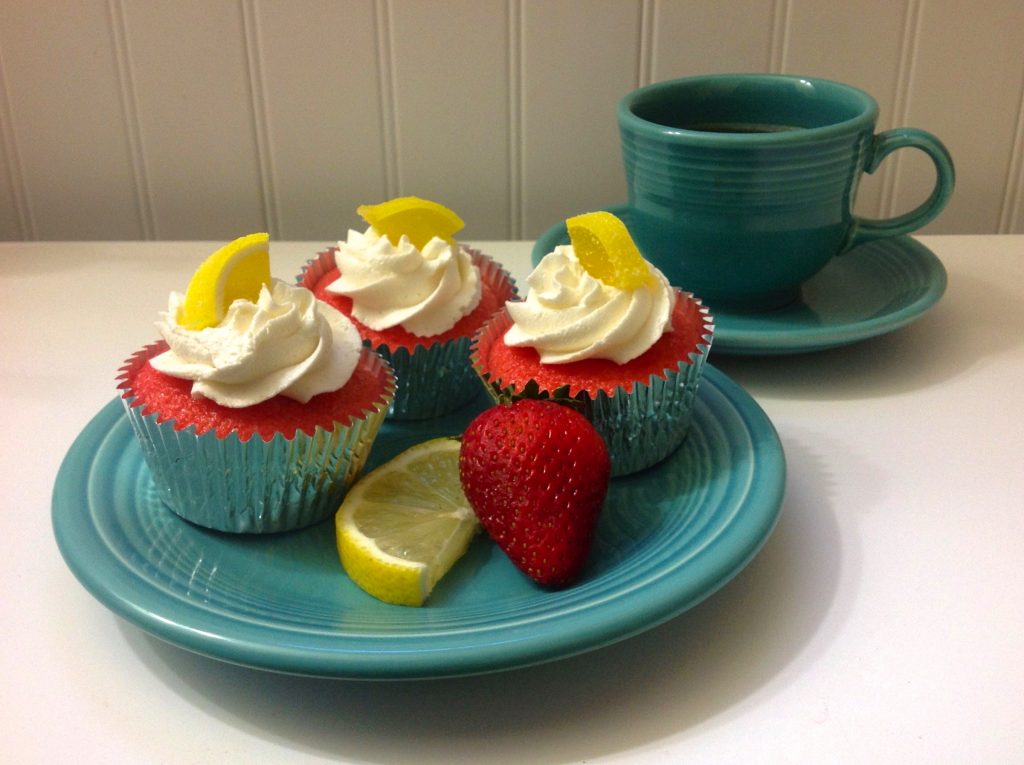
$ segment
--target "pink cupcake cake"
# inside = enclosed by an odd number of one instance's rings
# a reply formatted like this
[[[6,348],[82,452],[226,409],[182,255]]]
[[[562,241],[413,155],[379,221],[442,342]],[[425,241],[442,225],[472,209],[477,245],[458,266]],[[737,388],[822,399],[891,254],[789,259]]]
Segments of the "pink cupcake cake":
[[[346,317],[301,288],[269,277],[265,234],[237,240],[213,255],[197,272],[185,296],[175,292],[157,324],[163,338],[131,355],[117,377],[122,401],[160,496],[175,513],[194,523],[221,531],[261,533],[285,531],[312,524],[333,514],[345,492],[360,474],[393,396],[394,376],[385,362],[363,345],[356,329]],[[202,269],[220,258],[220,284],[211,284]],[[204,292],[221,306],[203,306]]]
[[[469,360],[469,344],[480,327],[516,293],[513,280],[501,266],[479,251],[458,243],[451,237],[463,223],[449,210],[429,201],[406,197],[359,210],[371,223],[365,232],[349,230],[347,239],[322,252],[307,264],[298,280],[301,285],[351,319],[366,344],[380,354],[395,369],[397,388],[390,413],[396,419],[426,419],[453,411],[472,401],[479,393],[479,382]],[[427,221],[375,217],[372,210],[395,205],[430,210]]]
[[[497,402],[525,397],[549,398],[575,407],[589,417],[608,445],[614,476],[629,474],[658,463],[676,449],[685,439],[699,382],[713,336],[713,324],[707,309],[691,294],[671,286],[661,272],[635,254],[633,265],[641,274],[635,286],[616,286],[614,275],[599,279],[584,266],[572,245],[562,245],[544,257],[528,278],[529,291],[523,301],[510,302],[478,334],[472,350],[474,366]]]

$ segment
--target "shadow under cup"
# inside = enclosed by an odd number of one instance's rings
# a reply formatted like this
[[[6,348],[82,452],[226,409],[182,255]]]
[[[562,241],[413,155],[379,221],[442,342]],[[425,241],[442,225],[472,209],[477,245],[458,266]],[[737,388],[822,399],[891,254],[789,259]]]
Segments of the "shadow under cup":
[[[737,74],[693,77],[656,83],[631,92],[618,105],[618,120],[629,198],[631,233],[644,255],[664,272],[673,284],[695,293],[714,308],[756,311],[782,306],[798,297],[800,285],[822,269],[832,257],[870,239],[909,233],[933,219],[946,204],[954,186],[953,163],[941,141],[924,131],[906,127],[875,134],[878,106],[870,94],[833,81],[782,75]],[[874,171],[888,153],[902,147],[920,148],[934,161],[937,181],[929,198],[913,211],[887,220],[866,220],[853,215],[852,209],[861,173]]]

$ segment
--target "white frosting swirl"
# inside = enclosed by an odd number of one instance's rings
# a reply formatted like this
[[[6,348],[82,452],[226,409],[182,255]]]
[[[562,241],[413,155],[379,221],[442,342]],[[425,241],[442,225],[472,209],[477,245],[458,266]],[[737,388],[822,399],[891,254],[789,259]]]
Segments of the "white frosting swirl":
[[[467,251],[435,236],[420,252],[404,235],[396,246],[371,227],[364,234],[349,229],[347,241],[341,241],[335,257],[341,276],[325,289],[330,292],[350,297],[353,302],[352,315],[365,326],[377,331],[398,326],[417,336],[427,337],[443,333],[476,308],[480,300],[482,287],[479,272]]]
[[[256,302],[234,300],[221,324],[196,331],[183,328],[176,321],[183,296],[172,291],[168,309],[156,324],[171,349],[149,360],[154,369],[173,377],[193,380],[192,395],[206,397],[226,407],[238,408],[254,405],[280,394],[304,403],[320,393],[339,389],[347,383],[357,364],[362,346],[358,331],[349,319],[331,306],[316,299],[310,291],[275,279],[271,287],[264,285]]]
[[[666,332],[671,330],[671,319],[675,301],[675,292],[662,272],[648,264],[652,277],[645,286],[626,290],[608,285],[590,275],[581,265],[570,245],[561,245],[544,257],[526,280],[530,290],[522,302],[508,302],[506,306],[514,323],[505,334],[504,341],[511,346],[536,348],[544,364],[566,363],[591,358],[608,359],[620,364],[628,362],[645,352]]]

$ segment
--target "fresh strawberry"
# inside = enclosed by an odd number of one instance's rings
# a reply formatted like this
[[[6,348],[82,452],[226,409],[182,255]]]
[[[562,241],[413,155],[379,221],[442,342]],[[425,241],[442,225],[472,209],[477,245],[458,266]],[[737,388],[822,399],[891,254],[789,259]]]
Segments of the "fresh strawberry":
[[[587,560],[598,516],[607,491],[610,475],[610,462],[605,442],[591,424],[581,413],[550,401],[526,399],[488,409],[473,420],[463,434],[459,462],[462,487],[483,528],[516,565],[538,583],[551,587],[564,586],[579,576]]]

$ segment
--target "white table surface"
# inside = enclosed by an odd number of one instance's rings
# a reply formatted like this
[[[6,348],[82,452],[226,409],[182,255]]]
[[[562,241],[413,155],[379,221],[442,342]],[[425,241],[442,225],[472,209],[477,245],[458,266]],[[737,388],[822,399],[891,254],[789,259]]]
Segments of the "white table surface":
[[[165,644],[112,615],[78,584],[59,556],[49,522],[54,475],[73,438],[114,394],[114,372],[129,353],[154,337],[153,319],[215,243],[0,243],[3,436],[0,457],[5,484],[0,521],[4,629],[0,718],[4,762],[225,763],[332,762],[359,763],[1024,763],[1024,464],[1024,236],[921,236],[951,276],[946,296],[917,322],[895,333],[845,348],[800,356],[743,359],[712,355],[712,362],[744,386],[770,415],[780,434],[788,460],[787,491],[778,527],[754,562],[718,594],[664,625],[608,648],[547,665],[491,675],[434,681],[375,683],[293,677],[223,664]],[[273,273],[289,278],[321,243],[273,243]],[[528,272],[530,243],[477,243],[521,278]]]

